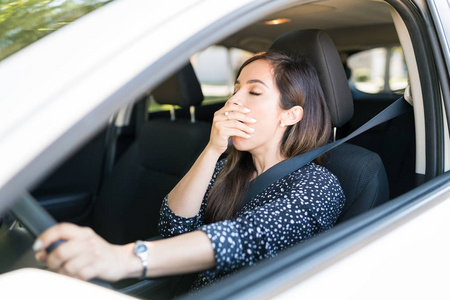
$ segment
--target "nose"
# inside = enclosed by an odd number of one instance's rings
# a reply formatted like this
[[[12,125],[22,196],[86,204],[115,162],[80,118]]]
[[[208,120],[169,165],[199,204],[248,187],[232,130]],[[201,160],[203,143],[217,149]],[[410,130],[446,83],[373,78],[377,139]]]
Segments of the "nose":
[[[239,91],[237,92],[233,95],[232,96],[227,102],[227,104],[242,105],[243,105],[242,97],[239,95]]]

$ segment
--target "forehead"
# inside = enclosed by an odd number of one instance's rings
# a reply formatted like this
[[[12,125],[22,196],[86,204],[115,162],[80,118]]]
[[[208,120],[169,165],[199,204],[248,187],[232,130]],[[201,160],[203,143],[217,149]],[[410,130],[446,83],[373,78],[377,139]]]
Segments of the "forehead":
[[[238,78],[239,83],[244,85],[248,81],[257,79],[263,81],[266,85],[271,86],[269,85],[274,85],[273,69],[270,63],[263,59],[259,59],[252,62],[243,68]]]

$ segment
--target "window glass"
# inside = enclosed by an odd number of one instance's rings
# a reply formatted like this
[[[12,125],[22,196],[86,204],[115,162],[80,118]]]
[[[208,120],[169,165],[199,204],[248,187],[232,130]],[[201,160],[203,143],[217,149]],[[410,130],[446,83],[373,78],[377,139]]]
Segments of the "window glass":
[[[1,60],[41,38],[70,23],[76,19],[105,4],[112,0],[12,0],[0,0],[0,60]]]
[[[390,69],[389,80],[389,86],[390,90],[394,92],[403,91],[407,87],[408,83],[408,77],[405,59],[401,47],[395,47],[391,49],[390,66],[389,71]]]
[[[244,61],[254,54],[241,49],[224,47],[215,45],[197,53],[191,57],[191,62],[201,85],[204,98],[203,105],[221,102],[225,102],[232,95],[237,72]],[[170,105],[160,105],[151,100],[149,112],[153,112],[170,109]]]
[[[243,62],[253,55],[253,53],[240,49],[234,48],[228,48],[221,46],[212,46],[194,55],[191,60],[192,63],[202,87],[202,89],[205,99],[203,103],[205,104],[223,101],[227,100],[232,95],[234,88],[234,84],[236,77],[238,71]]]
[[[377,48],[356,53],[348,58],[347,62],[348,66],[351,70],[350,84],[359,91],[372,94],[383,93],[401,92],[406,88],[408,80],[406,66],[402,50],[400,47],[393,47],[391,48]]]

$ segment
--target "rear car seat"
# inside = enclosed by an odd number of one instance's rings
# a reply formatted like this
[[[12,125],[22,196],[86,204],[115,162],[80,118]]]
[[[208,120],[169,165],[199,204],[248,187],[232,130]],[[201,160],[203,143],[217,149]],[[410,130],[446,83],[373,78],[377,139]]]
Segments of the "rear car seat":
[[[209,123],[199,121],[193,122],[189,119],[177,119],[161,118],[148,120],[140,128],[136,139],[120,158],[105,181],[101,189],[98,200],[94,208],[92,226],[94,230],[109,242],[121,244],[158,235],[157,225],[161,203],[165,195],[173,188],[189,169],[209,141],[210,127]],[[203,99],[201,88],[192,66],[188,64],[152,92],[155,100],[161,104],[168,104],[189,107],[199,105]]]
[[[379,154],[385,166],[388,177],[390,190],[390,199],[394,198],[410,190],[415,187],[415,135],[414,112],[411,110],[403,115],[378,126],[352,139],[351,143],[363,147]],[[378,98],[376,94],[362,99],[354,99],[355,117],[345,126],[341,132],[344,136],[350,133],[360,126],[366,121],[395,101],[393,100]],[[396,95],[392,97],[396,99],[401,95]]]

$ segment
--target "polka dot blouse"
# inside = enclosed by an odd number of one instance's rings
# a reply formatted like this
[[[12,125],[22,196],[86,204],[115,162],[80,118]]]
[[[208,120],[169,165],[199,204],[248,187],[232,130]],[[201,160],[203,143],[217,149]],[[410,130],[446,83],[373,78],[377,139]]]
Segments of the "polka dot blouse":
[[[196,230],[204,231],[210,239],[215,253],[216,267],[202,273],[196,285],[202,285],[244,266],[251,265],[264,258],[273,257],[280,251],[286,248],[331,228],[336,221],[343,207],[345,199],[342,189],[337,178],[324,167],[311,163],[272,184],[246,204],[237,215],[232,219],[205,225],[202,221],[206,206],[206,200],[217,175],[224,166],[225,160],[221,160],[217,164],[198,214],[191,218],[185,218],[175,215],[168,206],[166,196],[162,205],[159,226],[160,233],[164,237],[169,237]]]

